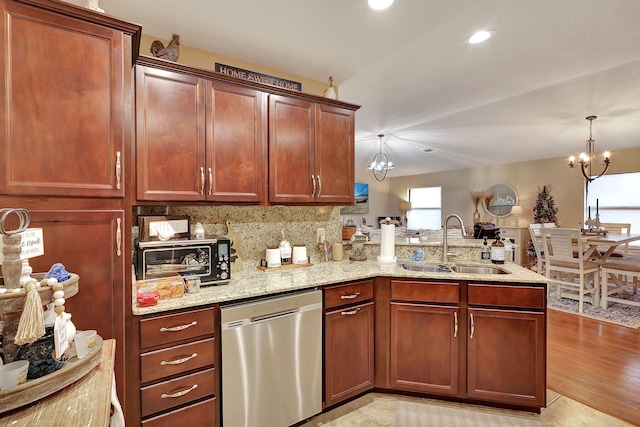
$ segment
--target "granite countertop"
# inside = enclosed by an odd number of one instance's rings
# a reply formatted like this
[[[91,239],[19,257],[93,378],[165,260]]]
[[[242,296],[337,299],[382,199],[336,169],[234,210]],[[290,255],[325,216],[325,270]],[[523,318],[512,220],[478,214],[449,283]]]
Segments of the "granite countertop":
[[[352,261],[348,260],[323,262],[316,262],[313,266],[293,268],[284,270],[263,271],[257,268],[258,262],[252,263],[246,262],[243,270],[232,275],[232,280],[226,285],[203,286],[199,293],[185,293],[183,297],[160,300],[156,306],[146,307],[137,307],[134,290],[133,315],[143,315],[177,309],[193,307],[215,303],[222,303],[290,291],[307,289],[319,286],[375,277],[379,276],[388,277],[436,279],[472,280],[496,282],[521,283],[548,283],[546,278],[532,271],[515,264],[501,265],[500,268],[507,270],[512,274],[470,274],[443,272],[409,271],[393,263],[380,263],[374,259],[363,261]],[[494,265],[464,261],[464,265],[492,266]]]

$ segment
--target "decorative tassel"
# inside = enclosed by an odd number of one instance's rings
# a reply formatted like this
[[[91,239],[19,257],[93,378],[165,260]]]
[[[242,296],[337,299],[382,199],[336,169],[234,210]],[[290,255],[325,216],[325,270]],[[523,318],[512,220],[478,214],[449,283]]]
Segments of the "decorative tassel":
[[[25,285],[26,295],[23,311],[18,326],[14,342],[18,346],[23,344],[32,343],[43,336],[45,333],[43,318],[42,301],[36,289],[36,284],[35,280],[31,280]]]

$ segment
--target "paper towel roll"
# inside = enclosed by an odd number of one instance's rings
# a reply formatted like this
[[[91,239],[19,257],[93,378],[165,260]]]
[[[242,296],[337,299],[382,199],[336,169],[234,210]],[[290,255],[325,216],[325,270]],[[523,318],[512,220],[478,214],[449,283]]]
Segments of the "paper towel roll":
[[[381,224],[381,233],[380,256],[378,257],[378,261],[383,262],[395,262],[395,224]]]

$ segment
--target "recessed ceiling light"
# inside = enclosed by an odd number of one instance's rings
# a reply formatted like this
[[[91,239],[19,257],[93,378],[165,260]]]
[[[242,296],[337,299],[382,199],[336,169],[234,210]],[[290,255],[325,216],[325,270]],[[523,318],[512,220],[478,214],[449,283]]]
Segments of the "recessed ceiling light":
[[[472,35],[467,41],[471,44],[476,44],[481,43],[487,40],[495,34],[495,31],[483,30],[481,30]]]
[[[383,10],[389,8],[394,2],[394,0],[368,0],[368,4],[370,8],[377,10]]]

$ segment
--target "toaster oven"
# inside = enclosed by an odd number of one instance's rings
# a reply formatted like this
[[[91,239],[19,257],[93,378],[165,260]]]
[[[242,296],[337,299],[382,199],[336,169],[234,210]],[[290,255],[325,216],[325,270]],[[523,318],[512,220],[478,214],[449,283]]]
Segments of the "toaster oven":
[[[230,239],[223,237],[208,239],[186,240],[152,241],[139,242],[137,257],[137,279],[140,280],[179,275],[191,277],[199,277],[202,285],[221,284],[227,283],[231,280],[230,267],[230,260],[231,244]]]

